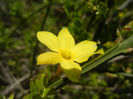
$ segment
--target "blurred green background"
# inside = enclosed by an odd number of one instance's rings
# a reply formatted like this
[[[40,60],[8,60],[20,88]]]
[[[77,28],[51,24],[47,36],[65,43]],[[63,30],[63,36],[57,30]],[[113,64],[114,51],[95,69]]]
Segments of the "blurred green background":
[[[133,34],[133,0],[0,0],[0,91],[1,95],[0,98],[2,99],[2,95],[7,97],[14,92],[15,95],[15,99],[21,99],[25,95],[30,92],[29,86],[30,78],[34,79],[40,73],[45,73],[48,79],[56,70],[57,66],[36,66],[36,56],[43,52],[49,50],[43,44],[39,43],[36,37],[37,31],[46,30],[56,34],[57,35],[60,29],[65,26],[68,27],[71,33],[74,37],[77,43],[81,41],[86,39],[95,41],[98,43],[99,49],[103,48],[105,52],[116,44],[124,40],[129,37]],[[53,94],[50,99],[133,99],[133,53],[128,53],[130,54],[120,55],[92,70],[85,76],[81,78],[81,82],[77,84],[70,84],[55,92]],[[92,60],[95,56],[89,59]]]

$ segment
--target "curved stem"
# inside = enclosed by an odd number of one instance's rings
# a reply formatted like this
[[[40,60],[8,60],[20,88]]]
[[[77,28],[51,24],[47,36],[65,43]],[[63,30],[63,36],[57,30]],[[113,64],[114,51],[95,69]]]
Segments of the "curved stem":
[[[105,53],[104,55],[99,56],[97,60],[92,63],[88,64],[85,65],[87,66],[83,66],[84,68],[82,70],[81,76],[85,75],[87,73],[92,69],[96,67],[110,59],[114,57],[115,56],[120,55],[118,54],[125,53],[126,52],[128,48],[133,48],[133,35],[131,36],[126,40],[121,43],[116,45]],[[50,87],[56,90],[68,84],[69,83],[71,83],[71,81],[69,81],[66,77],[63,79],[61,79],[57,81],[49,86]]]

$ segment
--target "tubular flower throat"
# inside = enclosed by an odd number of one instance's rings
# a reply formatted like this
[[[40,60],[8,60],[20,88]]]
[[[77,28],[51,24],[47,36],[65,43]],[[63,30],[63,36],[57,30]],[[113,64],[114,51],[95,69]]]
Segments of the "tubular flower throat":
[[[75,43],[74,39],[70,33],[68,29],[68,28],[64,27],[66,28],[62,28],[58,35],[59,36],[57,36],[50,32],[46,31],[41,31],[37,32],[37,37],[39,41],[45,45],[51,50],[50,52],[46,52],[41,54],[37,57],[37,65],[46,64],[58,64],[58,62],[69,80],[76,82],[78,82],[80,77],[81,70],[82,70],[79,64],[77,63],[82,63],[88,60],[90,56],[94,55],[95,54],[102,54],[104,53],[100,50],[96,52],[95,52],[97,48],[96,42],[92,41],[90,41],[86,40],[79,43],[75,45]]]

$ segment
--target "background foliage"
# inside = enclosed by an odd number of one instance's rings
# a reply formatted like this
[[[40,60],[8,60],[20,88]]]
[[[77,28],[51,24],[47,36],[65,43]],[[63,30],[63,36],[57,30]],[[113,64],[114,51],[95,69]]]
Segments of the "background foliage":
[[[80,83],[71,83],[63,87],[58,90],[53,90],[48,87],[54,82],[63,77],[64,77],[64,74],[50,81],[51,76],[56,72],[57,66],[36,66],[36,56],[40,53],[44,52],[48,50],[44,45],[38,43],[36,36],[37,31],[44,30],[50,31],[53,33],[57,34],[60,29],[64,26],[67,26],[77,42],[88,39],[96,41],[99,45],[98,46],[106,51],[111,48],[116,44],[123,41],[129,37],[133,34],[133,0],[0,0],[0,85],[1,99],[5,97],[20,99],[23,97],[26,99],[39,99],[44,98],[55,99],[53,98],[62,99],[81,99],[98,99],[102,98],[113,99],[132,99],[133,95],[133,57],[132,48],[128,49],[130,53],[121,54],[91,70],[91,71],[82,77]],[[95,56],[91,58],[90,57],[89,62],[95,59]]]

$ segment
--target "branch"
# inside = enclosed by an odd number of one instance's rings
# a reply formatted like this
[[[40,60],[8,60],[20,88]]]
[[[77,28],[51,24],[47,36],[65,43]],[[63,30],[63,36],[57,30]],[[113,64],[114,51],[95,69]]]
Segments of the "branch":
[[[119,7],[120,12],[121,11],[125,8],[129,6],[128,5],[132,3],[133,1],[133,0],[127,0],[120,6]]]
[[[15,31],[21,26],[22,26],[22,23],[24,23],[33,16],[38,13],[45,9],[48,5],[44,5],[46,4],[43,5],[37,9],[27,16],[22,19],[19,24],[15,26],[9,31],[8,32],[9,39],[12,35],[12,33],[13,35]],[[4,45],[3,48],[0,52],[0,55],[2,55],[3,51],[7,50],[6,49]]]
[[[49,4],[43,19],[42,22],[41,26],[40,27],[40,31],[42,31],[43,30],[47,20],[49,14],[51,9],[52,4],[52,0],[48,2],[50,3]],[[31,69],[32,71],[32,66],[36,64],[36,55],[38,48],[38,40],[36,40],[36,44],[34,48],[33,49],[33,53],[32,62]]]
[[[1,79],[4,75],[4,80],[2,81],[6,81],[8,84],[12,84],[14,80],[12,79],[9,73],[9,69],[7,69],[3,62],[0,62],[0,67],[1,69],[0,70],[3,76],[1,76]],[[0,57],[0,59],[1,59],[1,58]],[[5,78],[6,78],[6,79],[5,80]]]
[[[112,16],[110,16],[106,22],[105,23],[105,24],[109,24],[115,16],[117,16],[120,11],[122,11],[127,7],[128,7],[129,4],[133,3],[133,0],[126,0],[123,4],[119,6],[117,11],[112,14]]]
[[[81,76],[85,75],[86,74],[91,70],[96,67],[107,61],[115,56],[116,56],[123,53],[127,53],[128,49],[127,51],[128,48],[133,48],[133,35],[131,36],[127,39],[121,43],[119,44],[117,44],[112,48],[105,53],[105,54],[98,57],[97,60],[92,63],[88,63],[83,66]],[[56,90],[66,85],[71,82],[72,81],[70,81],[66,78],[62,79],[61,79],[57,81],[49,86],[50,87]]]
[[[16,80],[17,81],[13,83],[5,88],[5,90],[1,92],[4,97],[6,95],[14,89],[14,88],[18,87],[18,85],[30,77],[30,73],[28,73],[26,74],[22,77],[20,79]]]
[[[124,55],[121,55],[117,56],[107,62],[110,64],[111,64],[118,61],[129,58],[133,57],[131,56]]]

